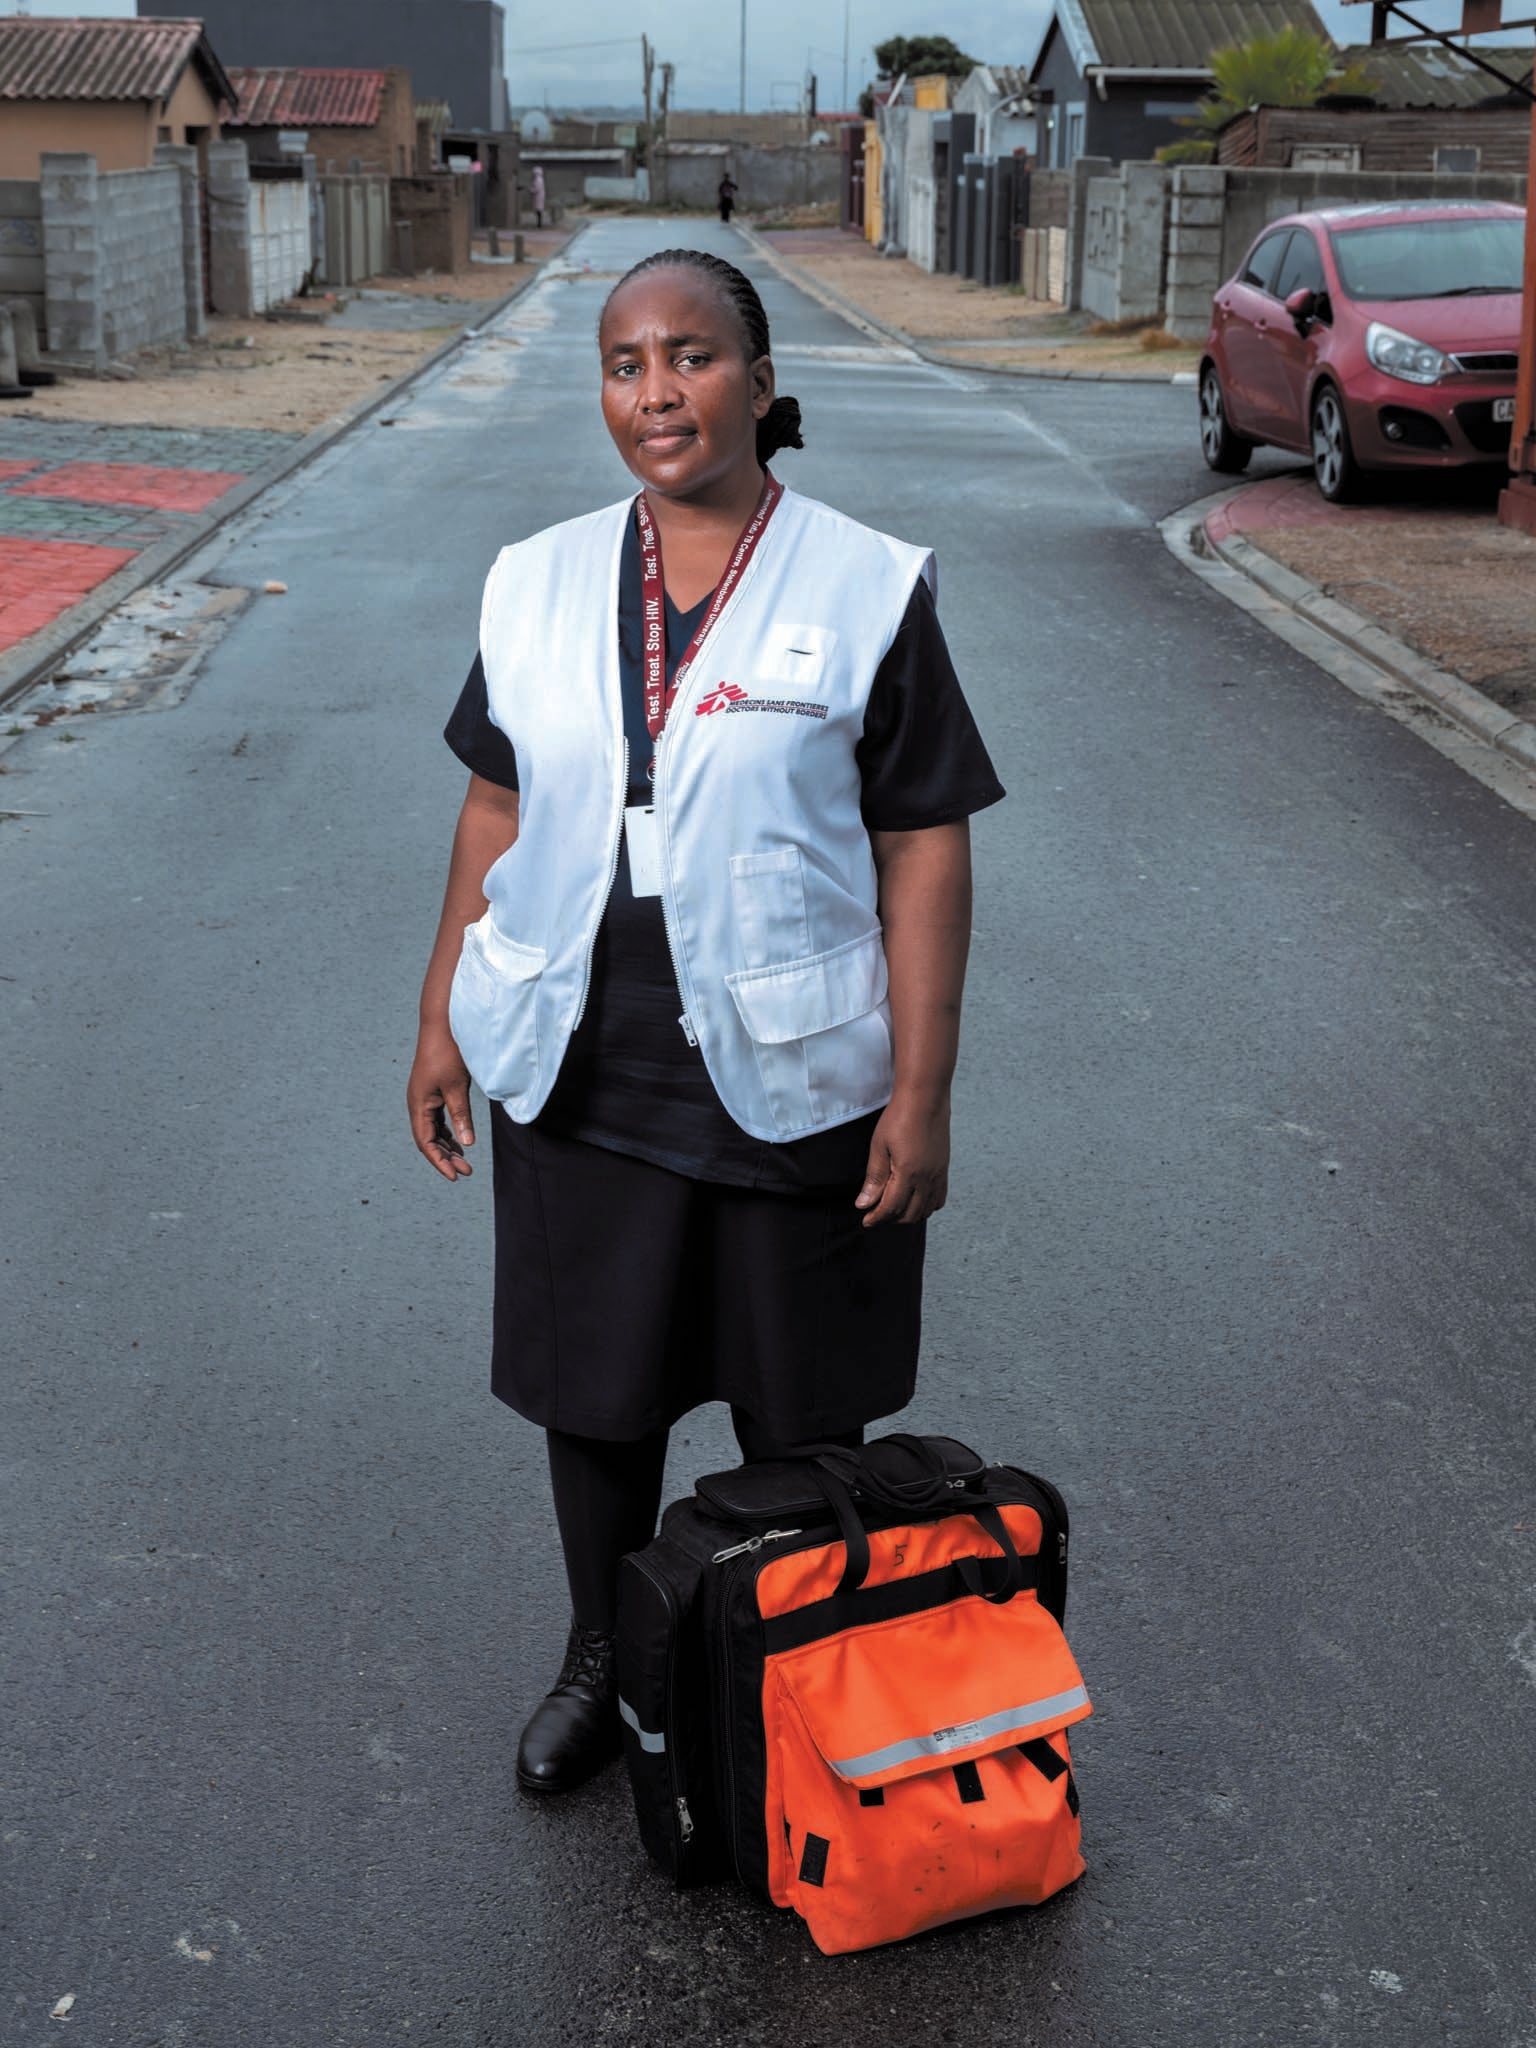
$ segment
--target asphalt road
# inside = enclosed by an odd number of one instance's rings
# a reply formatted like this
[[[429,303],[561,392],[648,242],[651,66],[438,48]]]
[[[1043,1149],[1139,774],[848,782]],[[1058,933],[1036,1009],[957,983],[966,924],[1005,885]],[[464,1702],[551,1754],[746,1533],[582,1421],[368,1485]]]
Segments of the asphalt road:
[[[4,802],[45,815],[0,825],[3,1406],[7,1637],[0,1701],[4,2048],[47,2048],[63,1993],[76,2048],[376,2048],[379,2043],[1123,2048],[1536,2042],[1532,1752],[1536,1697],[1536,1481],[1531,1462],[1536,1185],[1531,1146],[1533,826],[1185,574],[1151,522],[1206,489],[1187,390],[1014,383],[902,361],[764,273],[784,384],[803,400],[810,447],[781,466],[799,487],[939,551],[943,618],[1011,799],[977,821],[978,903],[951,1209],[933,1230],[926,1363],[909,1418],[1053,1474],[1075,1510],[1071,1633],[1098,1709],[1077,1740],[1089,1875],[1047,1908],[828,1963],[795,1922],[729,1889],[674,1897],[642,1859],[617,1771],[565,1802],[530,1804],[513,1787],[515,1734],[557,1659],[566,1613],[538,1437],[487,1394],[489,1172],[451,1192],[410,1151],[400,1102],[461,773],[436,736],[473,652],[481,576],[499,544],[624,491],[597,415],[593,334],[605,277],[656,242],[656,228],[605,224],[480,342],[245,518],[207,573],[290,593],[253,601],[182,706],[38,732],[7,756]],[[722,1416],[702,1411],[677,1432],[673,1488],[730,1458]]]

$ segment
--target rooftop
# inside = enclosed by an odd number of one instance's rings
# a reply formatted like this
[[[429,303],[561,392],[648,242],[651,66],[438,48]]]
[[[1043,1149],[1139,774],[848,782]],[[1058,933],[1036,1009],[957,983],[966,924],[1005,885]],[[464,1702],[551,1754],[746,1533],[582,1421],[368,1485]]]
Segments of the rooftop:
[[[1187,74],[1206,71],[1213,51],[1294,26],[1327,38],[1325,28],[1310,0],[1058,0],[1030,69],[1033,74],[1053,25],[1060,30],[1080,71],[1165,71]]]
[[[1376,87],[1374,104],[1386,110],[1471,107],[1501,96],[1499,83],[1463,54],[1433,43],[1390,47],[1356,46],[1339,51],[1340,63],[1357,63],[1368,73]],[[1529,47],[1479,46],[1478,57],[1496,68],[1514,86],[1532,77],[1532,53]]]
[[[238,96],[238,111],[227,118],[227,126],[271,126],[298,129],[314,127],[372,127],[377,123],[388,74],[383,70],[287,67],[231,67],[230,77]]]
[[[169,100],[189,62],[196,62],[214,96],[234,103],[236,93],[207,40],[201,20],[184,18],[0,17],[0,100],[123,102]]]

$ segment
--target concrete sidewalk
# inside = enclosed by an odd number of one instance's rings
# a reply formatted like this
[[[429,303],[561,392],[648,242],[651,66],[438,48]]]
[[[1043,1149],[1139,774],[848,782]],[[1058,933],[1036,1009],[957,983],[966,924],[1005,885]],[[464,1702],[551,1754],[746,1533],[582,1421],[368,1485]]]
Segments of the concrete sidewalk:
[[[1206,549],[1474,735],[1528,766],[1536,766],[1536,540],[1497,523],[1491,486],[1440,477],[1393,482],[1393,502],[1342,507],[1325,502],[1308,473],[1257,480],[1212,502],[1201,521]]]

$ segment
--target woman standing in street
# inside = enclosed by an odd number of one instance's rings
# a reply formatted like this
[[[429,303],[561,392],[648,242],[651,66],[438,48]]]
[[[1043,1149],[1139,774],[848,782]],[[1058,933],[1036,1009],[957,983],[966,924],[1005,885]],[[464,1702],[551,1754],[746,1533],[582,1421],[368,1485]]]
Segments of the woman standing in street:
[[[748,1460],[817,1440],[861,1441],[864,1425],[907,1404],[916,1378],[925,1223],[947,1194],[950,1095],[970,926],[969,815],[1003,795],[948,660],[931,593],[932,557],[785,489],[766,467],[780,448],[801,446],[797,402],[776,395],[766,316],[750,280],[715,256],[675,249],[638,263],[608,297],[599,334],[604,420],[640,494],[503,550],[485,585],[479,654],[445,734],[472,776],[457,826],[441,923],[426,976],[407,1104],[418,1149],[450,1183],[469,1172],[471,1074],[491,1099],[496,1255],[492,1390],[544,1431],[574,1614],[564,1667],[522,1734],[517,1773],[529,1789],[566,1790],[619,1751],[613,1640],[618,1559],[653,1536],[670,1425],[702,1401],[725,1400]]]

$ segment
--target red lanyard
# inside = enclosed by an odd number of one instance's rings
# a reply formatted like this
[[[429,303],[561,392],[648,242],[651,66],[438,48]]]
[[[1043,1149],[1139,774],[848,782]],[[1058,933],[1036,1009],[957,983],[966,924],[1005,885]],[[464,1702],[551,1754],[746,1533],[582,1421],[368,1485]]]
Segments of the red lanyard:
[[[669,713],[703,642],[718,620],[743,576],[785,487],[767,472],[759,504],[739,537],[706,612],[675,669],[671,685],[667,687],[663,572],[660,543],[643,491],[636,497],[635,508],[641,552],[644,635],[643,664],[646,721],[653,743],[659,739]]]

